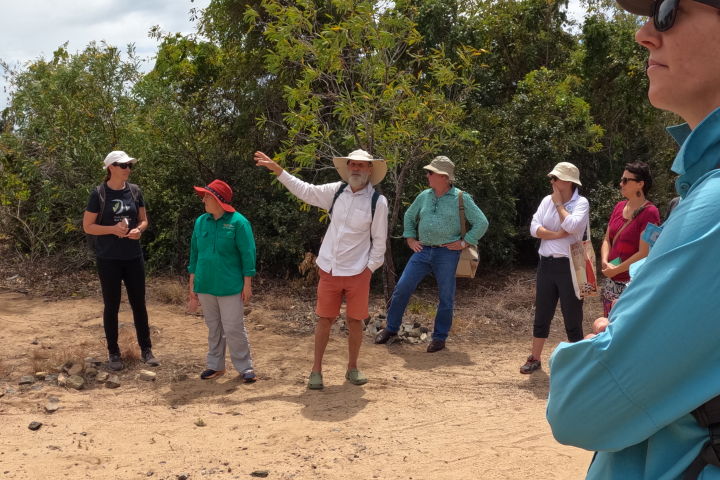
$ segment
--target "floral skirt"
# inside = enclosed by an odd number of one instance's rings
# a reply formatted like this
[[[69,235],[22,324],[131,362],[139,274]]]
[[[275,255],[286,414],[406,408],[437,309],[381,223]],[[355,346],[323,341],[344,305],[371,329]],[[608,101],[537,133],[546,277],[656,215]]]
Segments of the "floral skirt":
[[[605,278],[602,287],[602,299],[604,315],[607,318],[614,303],[620,296],[627,286],[629,282],[619,282],[609,278]]]

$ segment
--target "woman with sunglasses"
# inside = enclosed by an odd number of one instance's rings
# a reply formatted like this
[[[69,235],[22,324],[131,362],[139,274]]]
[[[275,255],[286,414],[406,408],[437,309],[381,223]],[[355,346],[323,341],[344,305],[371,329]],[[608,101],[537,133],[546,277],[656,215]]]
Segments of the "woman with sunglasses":
[[[653,17],[636,32],[636,41],[648,50],[649,99],[653,106],[679,115],[686,123],[668,129],[680,147],[671,169],[679,175],[674,186],[682,199],[664,225],[644,263],[612,309],[606,331],[576,344],[562,344],[553,352],[547,417],[558,442],[597,451],[586,477],[593,479],[720,479],[716,448],[719,428],[702,426],[691,412],[720,394],[720,321],[720,270],[716,256],[720,241],[720,91],[720,2],[705,0],[617,0],[621,6],[632,13]]]
[[[602,299],[604,314],[606,318],[614,301],[618,299],[630,280],[629,271],[630,265],[647,256],[650,246],[641,240],[641,235],[649,222],[659,226],[660,221],[659,210],[645,197],[653,184],[648,164],[641,162],[635,162],[626,165],[620,183],[620,190],[625,200],[616,204],[610,217],[601,248],[601,259],[602,273],[606,276],[602,290]]]
[[[541,368],[541,355],[545,342],[549,335],[550,326],[559,299],[568,340],[574,342],[583,339],[583,301],[576,296],[572,275],[569,255],[571,244],[581,241],[587,229],[589,220],[589,201],[579,194],[578,187],[581,186],[578,167],[570,163],[562,162],[556,165],[548,175],[553,194],[545,196],[531,220],[530,231],[532,236],[540,239],[538,268],[536,278],[536,299],[531,354],[520,368],[520,373],[529,374]]]
[[[138,160],[121,151],[113,151],[106,156],[103,167],[107,172],[104,182],[92,191],[82,220],[85,233],[95,236],[94,243],[98,269],[104,304],[103,322],[109,355],[108,369],[121,371],[124,367],[118,342],[118,315],[121,298],[121,288],[124,283],[133,315],[134,323],[142,360],[150,366],[159,366],[159,361],[153,356],[145,299],[145,275],[143,255],[140,243],[141,234],[148,228],[148,219],[142,194],[138,186],[127,182],[133,167]]]

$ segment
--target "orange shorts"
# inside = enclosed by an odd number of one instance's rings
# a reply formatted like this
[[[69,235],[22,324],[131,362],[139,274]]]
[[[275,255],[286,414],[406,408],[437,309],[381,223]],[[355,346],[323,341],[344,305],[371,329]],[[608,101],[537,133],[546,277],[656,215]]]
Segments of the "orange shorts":
[[[336,276],[319,269],[319,281],[317,291],[317,299],[316,314],[320,317],[335,319],[339,314],[344,295],[346,303],[346,316],[351,319],[362,320],[369,317],[368,305],[369,301],[370,281],[372,273],[367,267],[362,273],[352,276]]]

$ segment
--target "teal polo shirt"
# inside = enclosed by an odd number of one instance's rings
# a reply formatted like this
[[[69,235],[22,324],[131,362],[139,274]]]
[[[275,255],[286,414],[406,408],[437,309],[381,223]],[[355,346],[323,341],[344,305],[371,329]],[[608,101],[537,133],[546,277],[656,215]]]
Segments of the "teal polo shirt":
[[[238,212],[225,214],[217,220],[209,213],[204,214],[196,219],[192,236],[188,272],[195,275],[194,282],[194,292],[222,296],[235,295],[242,291],[245,277],[255,276],[256,249],[251,226],[248,220]]]

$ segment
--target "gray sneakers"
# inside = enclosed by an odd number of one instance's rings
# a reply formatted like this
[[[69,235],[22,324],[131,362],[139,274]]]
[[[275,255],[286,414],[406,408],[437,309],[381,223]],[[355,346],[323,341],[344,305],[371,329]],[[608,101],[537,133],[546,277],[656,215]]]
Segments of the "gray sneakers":
[[[151,349],[147,348],[142,351],[141,356],[144,363],[150,366],[157,367],[155,366],[160,366],[160,362],[153,354]]]
[[[115,371],[119,371],[123,369],[124,365],[121,359],[121,355],[119,353],[115,354],[109,354],[108,368],[111,370]]]

